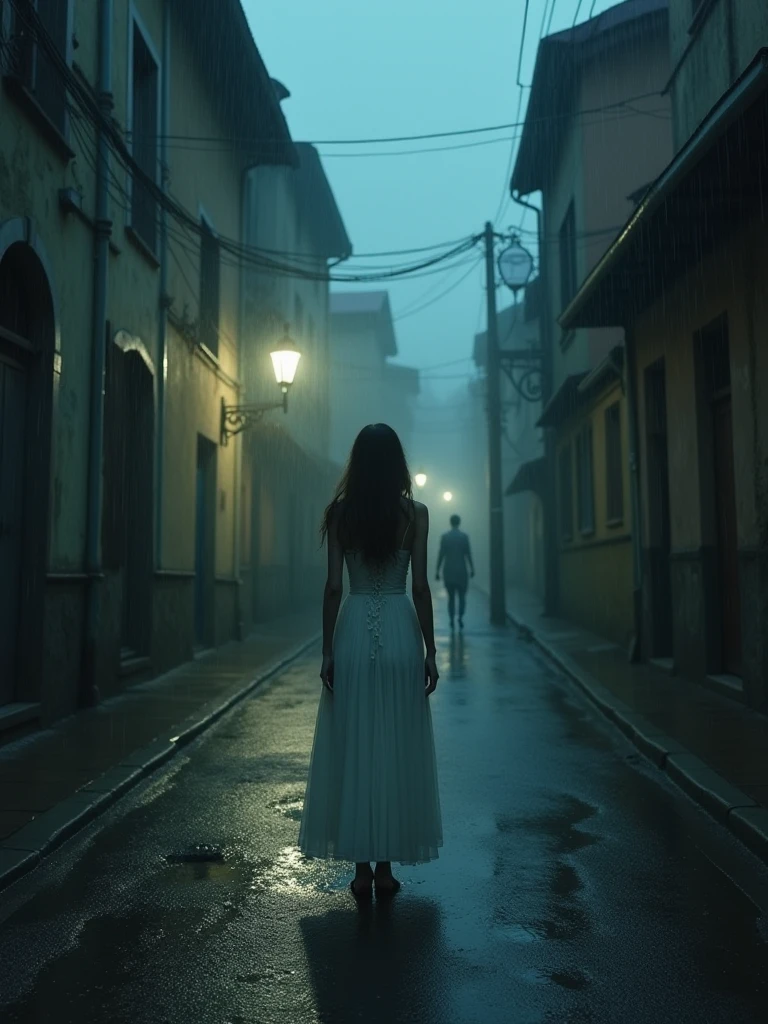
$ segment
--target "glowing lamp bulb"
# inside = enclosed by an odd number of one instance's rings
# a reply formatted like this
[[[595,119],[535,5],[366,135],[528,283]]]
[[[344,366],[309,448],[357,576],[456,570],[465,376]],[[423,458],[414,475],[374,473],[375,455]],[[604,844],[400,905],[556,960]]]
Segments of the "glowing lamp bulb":
[[[443,495],[443,499],[447,502],[451,502],[453,498],[453,495],[451,491],[445,491]]]
[[[427,480],[427,476],[424,472],[420,472],[415,474],[414,481],[419,488],[423,488],[426,484]]]

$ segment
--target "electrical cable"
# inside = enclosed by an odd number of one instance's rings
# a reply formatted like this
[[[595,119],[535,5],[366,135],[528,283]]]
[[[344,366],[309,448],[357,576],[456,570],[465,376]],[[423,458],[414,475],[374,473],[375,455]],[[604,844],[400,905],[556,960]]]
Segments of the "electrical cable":
[[[443,292],[440,292],[428,301],[417,307],[408,311],[392,317],[393,321],[400,321],[423,311],[453,292],[461,285],[463,285],[472,271],[478,267],[483,260],[483,256],[478,256],[467,271],[461,275],[461,278]]]
[[[30,31],[64,81],[80,107],[106,136],[117,159],[147,191],[152,198],[181,223],[200,235],[202,227],[182,205],[167,195],[133,157],[118,127],[102,113],[95,99],[72,72],[34,9],[19,4],[19,0],[11,0],[21,21]],[[473,238],[437,256],[422,260],[410,266],[378,270],[374,275],[356,274],[332,275],[326,271],[321,273],[266,258],[233,239],[216,236],[221,249],[242,260],[249,260],[278,273],[314,280],[334,280],[355,283],[366,283],[373,281],[391,280],[445,261],[473,247],[477,239]]]
[[[391,138],[336,141],[336,145],[352,145],[383,144],[457,137],[524,128],[525,121],[517,121],[482,127]],[[214,152],[236,150],[246,150],[250,147],[257,147],[271,140],[245,139],[223,136],[180,136],[165,136],[167,148],[187,148],[187,144],[219,144],[221,149],[199,150]],[[626,102],[660,96],[659,90],[636,95],[620,101],[579,110],[569,113],[542,115],[531,121],[532,126],[594,114],[601,114],[622,106]],[[424,150],[403,150],[399,155],[410,155],[416,152],[442,152],[452,148],[468,148],[464,146],[451,147],[434,147]],[[359,155],[382,156],[387,152],[368,154],[320,154],[323,158]],[[147,139],[162,141],[163,135],[154,134],[150,136],[134,135],[134,141],[143,141]],[[313,143],[320,145],[331,143]]]
[[[549,35],[557,2],[557,0],[553,0],[552,7],[550,12],[548,24],[547,25],[546,34]]]

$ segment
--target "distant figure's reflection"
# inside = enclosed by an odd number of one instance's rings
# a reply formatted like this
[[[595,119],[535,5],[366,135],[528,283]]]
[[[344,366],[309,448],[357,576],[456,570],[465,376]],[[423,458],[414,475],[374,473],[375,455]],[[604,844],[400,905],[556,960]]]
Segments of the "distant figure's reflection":
[[[411,900],[402,897],[398,902],[385,901],[361,906],[358,913],[350,913],[348,906],[322,914],[301,919],[300,926],[313,986],[318,1020],[326,1024],[344,1024],[365,1021],[369,1024],[445,1024],[449,1019],[447,1003],[449,984],[444,972],[449,958],[443,944],[439,907],[423,898]]]
[[[449,663],[450,665],[449,678],[462,678],[466,676],[465,657],[465,642],[463,633],[456,634],[452,633],[450,640],[450,648]]]

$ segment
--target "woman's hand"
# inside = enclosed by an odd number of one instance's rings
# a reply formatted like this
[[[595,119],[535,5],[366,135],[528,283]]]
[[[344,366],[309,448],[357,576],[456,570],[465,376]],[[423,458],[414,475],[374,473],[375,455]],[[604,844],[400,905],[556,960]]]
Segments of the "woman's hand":
[[[436,664],[436,660],[434,655],[427,655],[425,662],[425,693],[427,697],[435,691],[439,677],[439,675]]]
[[[323,654],[323,656],[320,674],[323,684],[330,693],[333,693],[334,660],[332,655]]]

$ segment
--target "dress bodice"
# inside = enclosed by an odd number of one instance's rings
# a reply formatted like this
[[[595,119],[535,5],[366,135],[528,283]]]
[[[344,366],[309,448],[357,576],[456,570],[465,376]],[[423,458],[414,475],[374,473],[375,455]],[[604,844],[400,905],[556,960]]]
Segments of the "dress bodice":
[[[381,565],[367,564],[358,552],[346,552],[345,557],[350,583],[350,593],[354,595],[364,595],[405,594],[406,584],[411,552],[401,548],[393,559]]]

